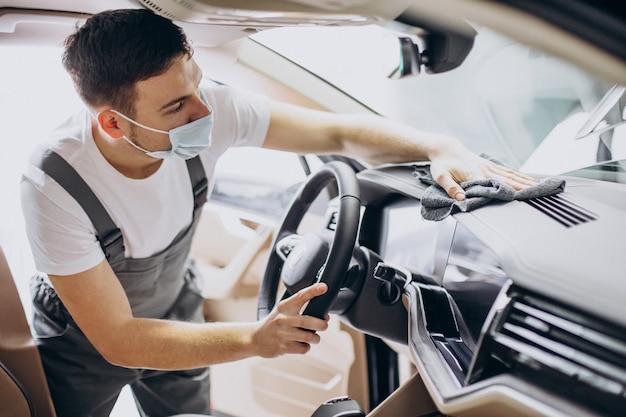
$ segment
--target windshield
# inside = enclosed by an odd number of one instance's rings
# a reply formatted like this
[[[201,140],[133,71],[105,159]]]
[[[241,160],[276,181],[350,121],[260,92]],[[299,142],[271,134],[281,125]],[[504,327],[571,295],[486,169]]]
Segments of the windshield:
[[[623,89],[612,95],[604,108],[600,105],[613,86],[557,58],[514,42],[486,29],[478,28],[473,48],[461,66],[449,72],[432,74],[422,71],[419,75],[397,79],[389,79],[399,61],[398,33],[384,27],[373,25],[360,27],[336,28],[284,28],[266,31],[253,35],[253,39],[315,74],[377,113],[421,129],[438,131],[460,138],[472,151],[485,154],[511,167],[535,174],[552,175],[570,173],[608,161],[609,172],[623,171],[622,166],[615,162],[626,158],[626,132],[621,124],[624,119],[624,102]],[[580,136],[580,129],[592,122],[587,134]],[[612,175],[603,179],[620,180],[619,176]]]

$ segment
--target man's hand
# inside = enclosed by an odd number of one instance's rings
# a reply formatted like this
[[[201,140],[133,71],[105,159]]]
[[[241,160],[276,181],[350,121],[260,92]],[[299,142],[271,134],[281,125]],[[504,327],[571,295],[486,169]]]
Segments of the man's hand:
[[[465,193],[463,189],[459,184],[466,181],[481,179],[494,179],[503,183],[517,190],[523,189],[536,184],[536,180],[512,169],[507,168],[481,157],[459,144],[459,146],[447,148],[445,153],[441,153],[437,156],[431,159],[431,165],[430,169],[432,178],[447,192],[449,196],[459,201],[465,200]]]
[[[304,354],[310,350],[310,345],[319,343],[321,337],[315,332],[327,330],[329,316],[324,320],[309,316],[300,315],[308,302],[315,297],[322,295],[328,290],[327,285],[323,283],[318,283],[303,289],[287,299],[280,302],[277,306],[266,318],[259,322],[259,326],[253,336],[253,342],[259,356],[267,358],[275,357],[289,353]]]

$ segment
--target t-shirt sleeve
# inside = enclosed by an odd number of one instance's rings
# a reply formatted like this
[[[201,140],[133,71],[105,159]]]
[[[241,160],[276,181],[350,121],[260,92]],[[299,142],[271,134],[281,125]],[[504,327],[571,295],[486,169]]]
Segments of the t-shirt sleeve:
[[[226,151],[229,147],[260,146],[264,143],[268,131],[270,118],[269,99],[265,96],[237,88],[220,86],[211,88],[205,93],[214,110],[214,123],[211,146],[214,152],[220,154]]]
[[[87,216],[75,200],[59,185],[34,166],[29,166],[23,176],[20,185],[20,194],[22,210],[24,217],[27,236],[37,269],[43,273],[58,275],[67,275],[82,272],[95,266],[104,259],[104,255],[96,238],[95,231]]]

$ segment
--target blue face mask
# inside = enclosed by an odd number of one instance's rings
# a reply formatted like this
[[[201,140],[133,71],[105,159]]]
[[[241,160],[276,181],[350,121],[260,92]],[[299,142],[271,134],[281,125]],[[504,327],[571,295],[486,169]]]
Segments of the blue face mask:
[[[114,110],[112,111],[130,122],[145,129],[159,133],[168,134],[171,145],[171,149],[162,151],[149,151],[142,148],[125,136],[123,138],[134,147],[142,151],[148,155],[158,159],[164,159],[169,157],[175,155],[184,159],[191,159],[209,147],[211,142],[211,135],[213,124],[213,113],[209,106],[210,114],[187,124],[180,126],[168,131],[160,130],[146,126]],[[204,103],[208,105],[207,101],[203,93],[201,97]]]

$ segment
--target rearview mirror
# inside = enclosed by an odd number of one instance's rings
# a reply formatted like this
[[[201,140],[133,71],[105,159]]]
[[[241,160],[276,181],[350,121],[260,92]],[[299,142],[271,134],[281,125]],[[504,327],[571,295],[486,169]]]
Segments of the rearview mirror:
[[[400,61],[397,68],[388,77],[392,79],[396,79],[418,75],[424,68],[425,72],[433,74],[449,71],[461,65],[473,47],[476,31],[464,22],[463,31],[453,31],[442,29],[425,27],[412,19],[407,22],[407,16],[402,15],[398,20],[413,27],[420,27],[424,29],[422,33],[412,36],[399,36],[400,56]]]

